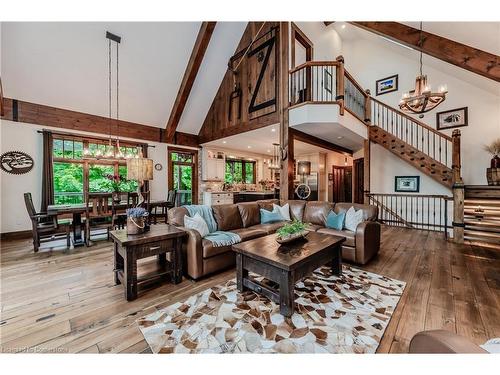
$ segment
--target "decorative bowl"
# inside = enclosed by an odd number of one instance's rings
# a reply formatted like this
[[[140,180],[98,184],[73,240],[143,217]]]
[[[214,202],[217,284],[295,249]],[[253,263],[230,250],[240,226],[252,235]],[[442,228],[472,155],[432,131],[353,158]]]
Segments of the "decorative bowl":
[[[276,237],[276,241],[280,244],[284,244],[289,243],[296,240],[304,238],[309,234],[309,231],[305,230],[302,231],[282,237],[278,236]]]

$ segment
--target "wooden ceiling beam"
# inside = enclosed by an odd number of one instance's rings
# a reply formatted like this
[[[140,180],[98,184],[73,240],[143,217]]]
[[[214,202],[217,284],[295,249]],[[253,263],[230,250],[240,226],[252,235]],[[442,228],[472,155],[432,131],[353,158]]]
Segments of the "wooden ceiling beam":
[[[352,24],[363,29],[382,36],[402,44],[431,56],[495,81],[500,82],[500,57],[495,55],[461,43],[424,31],[422,33],[422,43],[420,43],[420,30],[397,22],[349,22]]]
[[[1,117],[3,119],[23,123],[33,124],[50,127],[89,132],[100,134],[108,136],[111,131],[111,135],[141,140],[159,142],[163,142],[163,136],[164,130],[161,128],[119,120],[120,121],[112,120],[111,130],[110,127],[110,122],[109,118],[53,107],[7,98],[3,98],[2,105],[4,112]],[[187,146],[198,147],[198,136],[176,132],[174,138],[177,144]]]
[[[216,25],[216,22],[202,22],[198,35],[196,40],[189,60],[175,101],[166,126],[165,139],[166,142],[172,142],[174,138],[176,130],[188,99],[193,85],[207,49],[212,35]]]
[[[352,156],[353,151],[345,147],[338,145],[317,137],[301,131],[293,128],[289,128],[288,132],[290,137],[292,137],[294,141],[297,140],[306,143],[332,151],[340,153],[346,155]]]

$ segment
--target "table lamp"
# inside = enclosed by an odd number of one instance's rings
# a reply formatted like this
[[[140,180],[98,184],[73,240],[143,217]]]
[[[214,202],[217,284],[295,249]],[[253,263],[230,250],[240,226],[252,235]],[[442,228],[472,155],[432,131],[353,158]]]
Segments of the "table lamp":
[[[132,180],[138,181],[138,201],[137,206],[143,203],[144,199],[141,193],[141,188],[145,181],[153,180],[153,159],[144,158],[141,153],[138,158],[133,158],[127,159],[127,179]]]

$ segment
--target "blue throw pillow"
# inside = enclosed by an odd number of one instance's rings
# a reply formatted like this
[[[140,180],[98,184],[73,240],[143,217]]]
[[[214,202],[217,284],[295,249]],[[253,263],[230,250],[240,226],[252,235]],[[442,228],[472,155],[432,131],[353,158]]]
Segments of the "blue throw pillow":
[[[260,209],[260,218],[261,224],[268,224],[283,221],[283,218],[279,210],[274,209],[273,211],[269,211],[264,209]]]
[[[344,213],[336,214],[332,211],[331,210],[327,217],[326,223],[326,227],[329,228],[338,230],[342,230],[343,228],[345,216],[345,211]]]

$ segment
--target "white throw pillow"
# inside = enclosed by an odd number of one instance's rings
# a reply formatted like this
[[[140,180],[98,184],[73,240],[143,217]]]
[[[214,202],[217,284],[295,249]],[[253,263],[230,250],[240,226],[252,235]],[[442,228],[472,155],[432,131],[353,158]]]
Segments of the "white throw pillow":
[[[363,212],[360,208],[360,210],[356,211],[352,205],[351,207],[346,213],[345,219],[344,228],[351,231],[355,231],[357,226],[363,221]]]
[[[193,229],[199,232],[201,237],[203,238],[207,235],[209,234],[209,229],[207,224],[204,219],[203,219],[199,213],[196,213],[193,217],[185,216],[184,217],[184,226],[188,229]]]
[[[276,210],[280,213],[283,218],[283,220],[290,221],[291,221],[290,214],[289,205],[288,203],[282,206],[281,207],[275,204],[273,204],[273,211]]]

